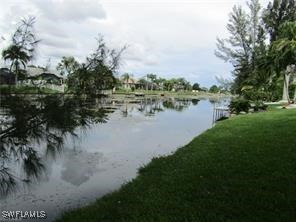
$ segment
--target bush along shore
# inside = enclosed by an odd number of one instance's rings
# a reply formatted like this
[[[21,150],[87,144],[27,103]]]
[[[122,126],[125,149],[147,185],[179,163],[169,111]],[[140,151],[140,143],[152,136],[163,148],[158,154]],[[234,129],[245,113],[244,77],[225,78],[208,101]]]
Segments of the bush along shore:
[[[107,195],[88,206],[64,213],[57,221],[158,221],[164,222],[169,221],[252,221],[296,221],[296,148],[295,143],[296,127],[296,109],[289,110],[276,110],[248,115],[237,116],[228,120],[220,122],[213,128],[192,140],[188,145],[176,151],[173,155],[153,159],[149,164],[139,170],[139,175],[132,181],[123,186],[119,190]]]

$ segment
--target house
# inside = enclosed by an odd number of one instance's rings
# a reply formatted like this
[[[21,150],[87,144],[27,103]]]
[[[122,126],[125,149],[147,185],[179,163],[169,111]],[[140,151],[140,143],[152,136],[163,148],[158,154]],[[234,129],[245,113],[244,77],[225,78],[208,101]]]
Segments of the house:
[[[40,87],[49,88],[60,91],[64,91],[64,87],[65,77],[60,75],[56,70],[46,70],[45,68],[32,66],[28,66],[26,70],[26,72],[27,76],[25,80],[21,82],[24,85],[32,85]]]
[[[0,68],[0,84],[13,85],[15,84],[15,75],[11,72],[10,71],[8,68]]]
[[[127,79],[129,80],[121,80],[122,85],[124,89],[135,89],[140,85],[138,80],[131,78]]]
[[[62,85],[64,81],[65,80],[61,77],[52,73],[48,72],[44,72],[40,74],[35,76],[31,76],[29,75],[23,83],[26,84],[32,83],[34,85],[33,81],[34,82],[39,82],[39,84],[49,84]]]

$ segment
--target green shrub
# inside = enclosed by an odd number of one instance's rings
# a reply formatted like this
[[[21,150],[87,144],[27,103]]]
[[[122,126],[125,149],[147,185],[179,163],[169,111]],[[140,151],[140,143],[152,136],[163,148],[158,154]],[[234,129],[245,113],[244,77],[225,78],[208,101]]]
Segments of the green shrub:
[[[269,105],[264,104],[263,101],[255,101],[254,106],[254,111],[256,112],[261,111],[259,110],[266,111],[268,106]]]
[[[251,107],[249,100],[248,100],[241,98],[234,98],[236,99],[232,99],[232,101],[231,101],[229,106],[231,113],[235,113],[238,114],[243,111],[247,113],[249,112],[249,108]]]
[[[253,101],[277,101],[281,98],[282,94],[282,85],[281,83],[280,87],[276,85],[272,85],[270,86],[266,89],[260,88],[262,89],[257,89],[253,87],[247,87],[247,86],[242,89],[241,94],[244,98]]]

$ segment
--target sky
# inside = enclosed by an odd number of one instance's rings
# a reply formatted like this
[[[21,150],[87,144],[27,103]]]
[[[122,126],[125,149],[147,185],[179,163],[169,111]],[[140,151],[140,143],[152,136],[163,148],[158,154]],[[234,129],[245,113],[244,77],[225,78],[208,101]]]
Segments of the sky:
[[[245,0],[1,0],[0,15],[0,51],[10,43],[11,35],[15,30],[21,18],[28,16],[36,16],[35,31],[41,41],[38,46],[36,58],[31,64],[44,66],[49,63],[54,68],[63,56],[74,56],[78,61],[83,62],[96,46],[96,38],[99,34],[103,35],[109,47],[119,49],[125,45],[129,46],[122,56],[121,64],[118,75],[127,72],[133,74],[134,78],[139,78],[149,73],[153,73],[165,78],[183,77],[193,83],[197,82],[204,86],[208,87],[215,83],[215,76],[220,76],[231,79],[232,66],[217,58],[214,54],[216,47],[216,37],[228,37],[226,29],[229,14],[234,4],[245,5]],[[261,0],[262,4],[268,0]]]

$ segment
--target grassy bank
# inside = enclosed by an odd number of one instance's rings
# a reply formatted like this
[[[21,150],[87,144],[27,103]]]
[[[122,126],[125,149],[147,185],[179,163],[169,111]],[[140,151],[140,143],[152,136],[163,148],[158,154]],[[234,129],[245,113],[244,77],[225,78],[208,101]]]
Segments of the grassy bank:
[[[66,213],[59,221],[181,221],[286,221],[296,221],[296,147],[295,143],[296,127],[296,110],[280,110],[260,113],[236,117],[221,123],[194,139],[191,143],[180,149],[172,156],[157,158],[139,171],[139,176],[131,182],[125,185],[121,189],[106,196],[89,206]]]

